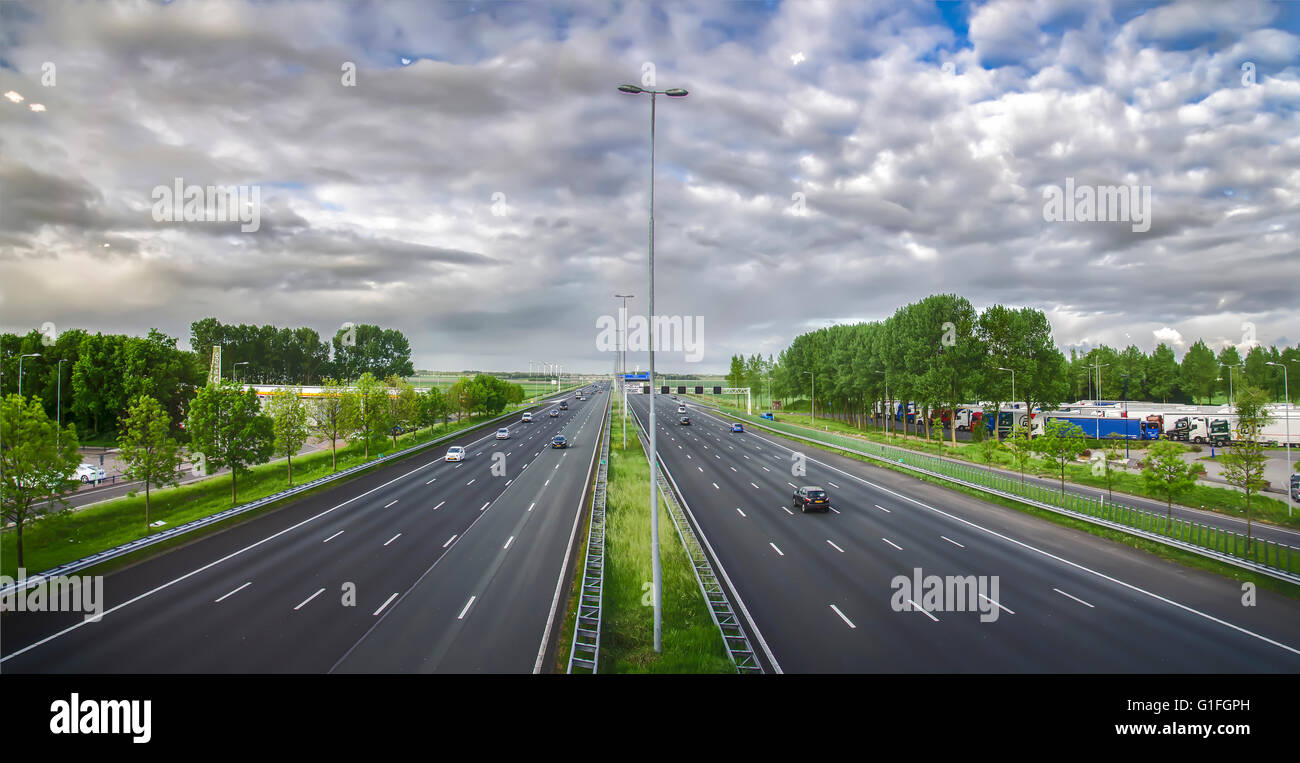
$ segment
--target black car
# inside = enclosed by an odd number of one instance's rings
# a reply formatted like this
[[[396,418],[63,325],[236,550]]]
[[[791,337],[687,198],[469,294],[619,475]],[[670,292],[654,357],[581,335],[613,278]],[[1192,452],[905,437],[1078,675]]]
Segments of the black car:
[[[562,449],[569,447],[566,438],[562,435],[556,435],[552,438],[551,445],[554,448]]]
[[[826,512],[830,511],[829,497],[825,490],[818,486],[805,486],[797,489],[793,496],[793,508],[799,508],[803,513],[810,510]]]
[[[691,423],[689,416],[681,416],[679,419],[679,425],[690,425]]]
[[[568,410],[568,408],[567,401],[561,401],[559,404],[559,408],[562,410]]]

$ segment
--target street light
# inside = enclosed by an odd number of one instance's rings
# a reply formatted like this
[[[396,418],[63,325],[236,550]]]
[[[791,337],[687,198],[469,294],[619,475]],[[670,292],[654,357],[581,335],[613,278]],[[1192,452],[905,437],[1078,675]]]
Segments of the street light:
[[[623,423],[623,448],[626,449],[627,411],[627,404],[625,374],[625,358],[627,343],[627,331],[626,327],[627,313],[626,301],[635,297],[631,294],[615,294],[614,297],[623,300],[621,311],[620,320],[622,331],[622,341],[619,365],[619,383],[622,393]]]
[[[1096,370],[1096,399],[1099,400],[1104,396],[1102,396],[1101,373],[1101,368],[1110,366],[1109,362],[1106,364],[1094,363],[1093,366]]]
[[[23,359],[27,357],[41,357],[41,353],[30,353],[30,354],[19,355],[19,368],[18,391],[19,397],[23,396],[21,391],[23,376],[22,371]]]
[[[678,88],[661,91],[649,90],[633,85],[618,86],[619,91],[628,94],[649,94],[651,98],[650,130],[651,136],[651,145],[648,276],[649,274],[648,316],[650,323],[649,374],[651,385],[649,424],[650,503],[651,519],[653,612],[653,646],[656,653],[661,652],[662,640],[661,572],[658,536],[658,508],[656,447],[654,351],[655,347],[654,290],[654,163],[656,96],[662,94],[672,97],[683,97],[689,94],[686,90]]]
[[[1235,412],[1235,397],[1233,394],[1233,374],[1232,369],[1238,367],[1244,367],[1244,364],[1221,364],[1221,367],[1225,367],[1229,368],[1229,404],[1233,412]]]
[[[1127,408],[1127,388],[1129,376],[1126,374],[1121,376],[1124,382],[1123,391],[1124,400],[1123,407],[1124,428],[1125,432],[1126,461],[1130,457],[1129,444]],[[1139,433],[1141,433],[1141,424],[1139,428]]]
[[[1290,434],[1289,423],[1291,416],[1291,407],[1289,399],[1289,389],[1287,369],[1286,365],[1282,363],[1267,361],[1265,365],[1281,367],[1284,375],[1284,398],[1286,402],[1286,428],[1287,450],[1287,467],[1288,482],[1293,471],[1291,452],[1291,438]],[[1288,494],[1288,516],[1292,516],[1292,504],[1294,501],[1290,494],[1291,492],[1289,482],[1286,486]]]

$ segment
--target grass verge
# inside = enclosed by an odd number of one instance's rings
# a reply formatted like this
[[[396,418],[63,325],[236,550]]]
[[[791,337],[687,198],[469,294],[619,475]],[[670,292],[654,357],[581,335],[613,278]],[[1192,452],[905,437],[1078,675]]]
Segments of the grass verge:
[[[145,499],[142,492],[78,510],[61,510],[24,526],[24,567],[31,572],[42,571],[145,536]],[[224,474],[180,487],[153,491],[150,503],[150,521],[165,521],[162,528],[173,527],[231,508],[231,476]],[[241,503],[247,503],[288,488],[286,463],[280,461],[256,467],[238,479],[238,498]],[[479,426],[487,417],[469,419],[398,436],[396,449],[389,438],[383,452],[393,452],[449,434]],[[301,484],[332,474],[330,450],[326,449],[293,458],[294,484]],[[8,527],[0,536],[0,574],[15,576],[17,570],[16,531]],[[338,469],[342,470],[365,462],[363,446],[354,443],[338,450]],[[185,535],[186,543],[214,528],[205,528]],[[372,461],[377,454],[372,446]],[[287,504],[276,502],[277,509]]]

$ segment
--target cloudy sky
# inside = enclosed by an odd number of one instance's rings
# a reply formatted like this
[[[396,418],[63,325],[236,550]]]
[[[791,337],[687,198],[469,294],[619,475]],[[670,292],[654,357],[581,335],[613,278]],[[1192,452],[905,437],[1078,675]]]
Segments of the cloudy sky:
[[[597,350],[597,319],[616,310],[615,292],[634,293],[633,311],[645,311],[650,101],[615,91],[621,83],[687,88],[690,97],[657,99],[656,313],[703,318],[703,360],[686,364],[684,351],[659,354],[660,369],[724,371],[731,353],[777,353],[810,327],[887,317],[899,305],[936,292],[957,292],[976,305],[1029,305],[1048,311],[1060,345],[1187,343],[1300,343],[1300,3],[1002,1],[967,3],[829,1],[633,3],[529,1],[506,3],[0,3],[0,326],[23,332],[43,324],[139,334],[155,326],[187,342],[190,322],[200,318],[334,330],[347,321],[404,330],[421,368],[521,368],[544,358],[580,371],[608,371],[613,358]],[[185,185],[244,186],[257,193],[258,230],[243,233],[239,221],[156,221],[157,199],[181,177]],[[1068,186],[1150,188],[1149,224],[1047,220],[1044,193]]]

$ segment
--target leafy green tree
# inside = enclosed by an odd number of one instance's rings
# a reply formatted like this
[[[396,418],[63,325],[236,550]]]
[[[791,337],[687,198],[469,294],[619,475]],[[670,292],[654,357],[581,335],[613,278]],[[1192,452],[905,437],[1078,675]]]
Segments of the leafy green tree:
[[[1116,470],[1111,466],[1112,462],[1118,460],[1118,446],[1122,436],[1116,433],[1110,433],[1102,446],[1103,450],[1097,454],[1101,458],[1094,458],[1093,467],[1093,476],[1100,476],[1103,480],[1108,492],[1108,500],[1113,500],[1113,486]]]
[[[292,458],[305,444],[310,433],[308,407],[299,387],[283,387],[272,393],[267,405],[267,414],[271,417],[273,424],[273,447],[275,456],[286,456],[287,462],[288,485],[293,486],[292,467]]]
[[[996,433],[981,437],[977,444],[977,453],[981,460],[984,461],[991,471],[998,451],[1004,447],[1002,442],[996,437]]]
[[[1269,394],[1264,390],[1248,385],[1235,389],[1237,422],[1236,441],[1222,459],[1224,480],[1245,493],[1248,544],[1252,536],[1251,513],[1251,497],[1264,489],[1267,485],[1264,475],[1267,458],[1260,435],[1264,427],[1272,420],[1272,416],[1265,408],[1269,401]]]
[[[1227,398],[1230,392],[1235,394],[1236,387],[1244,383],[1242,376],[1242,360],[1240,354],[1235,346],[1229,345],[1221,350],[1217,359],[1218,366],[1216,372],[1219,379],[1219,388]]]
[[[1024,483],[1025,471],[1035,450],[1030,431],[1023,425],[1015,425],[1012,430],[1009,437],[1004,446],[1011,453],[1013,462],[1020,473],[1022,486]]]
[[[1155,349],[1146,363],[1145,375],[1147,392],[1153,397],[1167,403],[1178,387],[1178,365],[1173,351],[1166,343],[1161,343]]]
[[[394,449],[397,449],[397,429],[411,427],[417,419],[419,400],[418,394],[412,386],[396,376],[389,376],[385,382],[390,391],[388,398],[388,416],[391,428],[391,435]],[[395,390],[396,394],[391,393]]]
[[[1167,504],[1167,518],[1172,519],[1172,501],[1195,486],[1198,472],[1197,465],[1183,460],[1182,455],[1186,450],[1185,446],[1173,441],[1159,440],[1151,445],[1147,450],[1147,457],[1141,473],[1142,481],[1149,491],[1166,498]]]
[[[126,463],[124,474],[128,479],[143,481],[145,488],[145,533],[150,532],[151,490],[153,486],[178,485],[182,458],[180,446],[170,435],[171,418],[159,401],[149,395],[139,395],[121,423],[118,441],[121,459]]]
[[[413,375],[414,370],[410,360],[411,351],[408,340],[400,331],[367,324],[338,330],[332,339],[333,349],[332,373],[339,378],[356,378],[365,373],[369,373],[378,380],[393,375],[405,378]]]
[[[54,499],[66,506],[64,495],[74,490],[77,484],[73,476],[79,463],[78,442],[74,428],[68,425],[60,434],[56,422],[50,420],[39,397],[25,398],[12,393],[0,401],[0,512],[4,521],[14,523],[18,567],[24,567],[23,531],[27,522],[52,510]]]
[[[386,386],[367,371],[362,375],[353,388],[355,419],[355,431],[360,434],[364,445],[364,458],[369,461],[372,442],[380,448],[392,425],[389,418],[389,407],[388,392]]]
[[[432,428],[444,421],[450,411],[446,397],[435,387],[431,387],[424,394],[420,395],[418,413],[418,420],[421,425]]]
[[[321,385],[321,395],[311,402],[311,431],[317,438],[329,440],[332,454],[332,471],[337,471],[337,442],[341,439],[345,439],[355,431],[356,415],[354,409],[356,398],[348,392],[347,386],[333,379],[325,379]]]
[[[206,473],[223,468],[230,468],[232,477],[232,505],[237,504],[237,480],[240,475],[248,472],[250,467],[268,461],[273,453],[274,439],[273,423],[270,417],[262,413],[256,393],[251,389],[244,391],[232,381],[224,380],[220,383],[200,388],[190,406],[186,427],[190,435],[190,449],[202,455]]]
[[[1064,474],[1066,465],[1073,462],[1085,448],[1084,432],[1079,426],[1060,419],[1051,419],[1045,424],[1044,433],[1033,441],[1035,450],[1057,465],[1059,471],[1060,489],[1064,493]]]
[[[1212,352],[1203,341],[1197,340],[1184,356],[1180,369],[1182,385],[1194,399],[1201,398],[1210,399],[1214,391],[1219,372],[1216,360]]]

